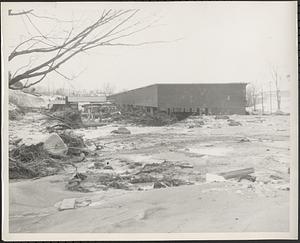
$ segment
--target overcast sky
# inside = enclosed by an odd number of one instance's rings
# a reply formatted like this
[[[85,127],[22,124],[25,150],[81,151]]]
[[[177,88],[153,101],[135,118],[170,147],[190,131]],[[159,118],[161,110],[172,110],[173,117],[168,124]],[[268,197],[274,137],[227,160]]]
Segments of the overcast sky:
[[[67,81],[60,76],[54,73],[50,75],[43,81],[43,85],[53,88],[63,87],[67,89],[79,89],[94,90],[100,88],[103,84],[108,82],[115,86],[117,91],[135,88],[155,83],[191,83],[254,82],[264,84],[267,88],[271,79],[270,70],[271,66],[275,66],[282,77],[280,84],[282,89],[288,89],[288,79],[286,75],[290,75],[290,82],[296,82],[297,78],[296,67],[296,2],[177,2],[165,3],[161,2],[151,3],[77,3],[18,3],[5,6],[14,10],[33,9],[36,14],[78,20],[77,25],[83,27],[95,19],[95,13],[108,8],[118,9],[135,8],[141,10],[135,19],[147,23],[155,22],[154,26],[128,39],[124,39],[123,43],[135,43],[147,41],[167,41],[167,43],[154,44],[135,47],[118,46],[114,47],[101,47],[76,57],[69,63],[59,69],[66,74],[73,75],[81,73],[75,80]],[[19,17],[14,17],[10,21],[3,38],[9,48],[13,47],[20,38],[28,32],[29,24]],[[41,31],[46,31],[50,24],[40,20],[35,20]]]

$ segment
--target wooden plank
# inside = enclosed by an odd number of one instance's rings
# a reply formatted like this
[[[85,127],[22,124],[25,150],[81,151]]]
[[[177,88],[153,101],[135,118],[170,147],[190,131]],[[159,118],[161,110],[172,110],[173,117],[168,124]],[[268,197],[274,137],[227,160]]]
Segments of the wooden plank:
[[[248,168],[237,170],[227,172],[223,172],[218,174],[219,175],[225,178],[225,179],[238,178],[248,175],[252,173],[254,173],[254,168],[252,167],[250,168]]]

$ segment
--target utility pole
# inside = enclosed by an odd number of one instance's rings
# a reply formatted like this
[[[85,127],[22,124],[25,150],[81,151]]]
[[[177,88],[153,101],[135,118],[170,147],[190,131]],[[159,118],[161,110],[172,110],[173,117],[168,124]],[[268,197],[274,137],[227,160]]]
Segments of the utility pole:
[[[270,114],[272,114],[272,99],[271,86],[271,81],[269,82],[270,94]]]

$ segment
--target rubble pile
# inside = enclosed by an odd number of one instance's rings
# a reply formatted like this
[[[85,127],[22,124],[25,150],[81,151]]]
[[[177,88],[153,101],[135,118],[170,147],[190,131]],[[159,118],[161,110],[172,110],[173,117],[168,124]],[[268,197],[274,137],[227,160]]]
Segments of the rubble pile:
[[[24,110],[17,106],[11,103],[9,103],[9,120],[17,120],[21,119],[24,114],[25,114]]]
[[[149,114],[151,113],[142,110],[136,109],[134,109],[130,111],[125,110],[121,110],[118,112],[114,112],[109,119],[111,121],[122,121],[126,123],[129,123],[137,125],[154,126],[162,126],[166,125],[171,124],[177,121],[177,118],[174,116],[170,116],[168,115],[164,112],[154,112],[154,114]]]
[[[69,155],[73,155],[77,156],[81,154],[82,152],[87,153],[87,151],[86,146],[82,137],[78,137],[80,136],[74,134],[72,130],[63,130],[65,131],[59,132],[59,135],[68,148],[68,150],[67,154]]]
[[[72,157],[77,156],[82,162],[82,153],[88,153],[88,150],[85,146],[83,139],[73,134],[72,131],[64,131],[59,134],[55,133],[50,134],[45,141],[34,144],[28,145],[21,143],[21,139],[14,141],[10,144],[9,159],[9,179],[31,178],[40,177],[57,174],[61,170],[64,168],[64,164],[72,164],[79,161],[72,159]]]
[[[30,178],[46,176],[56,174],[62,167],[60,163],[55,159],[50,157],[48,153],[44,148],[43,143],[39,143],[35,145],[29,145],[29,146],[22,144],[21,146],[13,148],[9,153],[9,178],[11,179]]]
[[[66,190],[85,192],[113,189],[134,190],[143,190],[144,184],[151,184],[150,188],[154,189],[159,188],[180,186],[194,184],[181,176],[187,175],[186,169],[191,169],[193,166],[186,166],[186,164],[177,162],[165,161],[161,163],[151,163],[143,165],[139,162],[127,163],[129,169],[125,172],[115,172],[113,166],[109,165],[110,169],[106,168],[105,161],[94,163],[94,166],[84,174],[78,173],[70,179],[66,185]],[[187,179],[190,176],[186,176]],[[189,171],[189,175],[191,175]]]
[[[66,129],[74,129],[82,127],[82,122],[81,115],[80,111],[73,109],[69,108],[61,111],[55,111],[57,112],[49,113],[45,114],[48,118],[50,121],[54,121],[57,123],[56,124],[48,128],[49,131],[63,130]]]

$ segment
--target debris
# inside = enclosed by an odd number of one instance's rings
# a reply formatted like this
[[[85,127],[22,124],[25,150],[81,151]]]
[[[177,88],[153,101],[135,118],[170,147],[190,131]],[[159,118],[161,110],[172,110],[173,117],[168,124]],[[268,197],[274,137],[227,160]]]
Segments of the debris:
[[[57,207],[59,211],[67,210],[70,209],[74,209],[76,208],[89,206],[92,202],[90,199],[84,198],[77,198],[79,199],[73,198],[68,198],[70,199],[65,199],[55,204],[55,207]]]
[[[236,178],[240,178],[252,173],[254,173],[254,168],[244,168],[246,169],[242,169],[228,172],[224,172],[217,174],[225,178],[226,179]]]
[[[148,183],[153,182],[157,179],[156,178],[150,175],[146,174],[142,174],[138,176],[134,176],[130,178],[130,183],[134,184],[139,183]]]
[[[128,123],[139,125],[154,126],[162,126],[174,123],[178,120],[175,116],[171,116],[166,113],[161,111],[150,114],[150,113],[137,108],[132,108],[129,112],[129,110],[122,109],[118,112],[112,113],[108,119],[111,121],[120,121],[120,120],[124,121]]]
[[[236,193],[238,194],[242,194],[244,193],[240,190],[237,190]]]
[[[89,191],[89,190],[81,186],[80,183],[86,179],[87,177],[87,176],[81,173],[76,173],[71,180],[70,179],[65,188],[71,191],[90,192]]]
[[[275,175],[270,175],[270,179],[271,178],[275,180],[282,180],[283,178],[279,176]]]
[[[177,166],[181,168],[193,168],[194,166],[188,163],[178,163]]]
[[[108,186],[112,188],[119,189],[129,190],[128,184],[127,186],[125,183],[121,182],[114,181],[108,184]]]
[[[9,103],[9,108],[8,106],[9,112],[9,120],[18,120],[22,118],[25,113],[24,110],[17,106],[11,103]]]
[[[39,143],[37,144],[33,144],[28,146],[24,144],[18,147],[13,148],[9,152],[9,178],[11,179],[30,178],[41,177],[55,174],[63,168],[62,164],[61,162],[50,157],[48,153],[44,148],[43,143]]]
[[[108,170],[113,170],[113,167],[109,165],[107,165],[102,168]]]
[[[83,126],[81,118],[81,114],[80,111],[71,108],[67,108],[67,109],[60,111],[56,111],[52,113],[44,113],[48,118],[49,120],[58,122],[57,126],[58,125],[60,125],[61,128],[79,128]],[[56,125],[53,127],[48,128],[50,129],[54,129]]]
[[[207,173],[206,176],[206,182],[219,182],[226,181],[226,179],[222,176],[215,174]]]
[[[230,126],[240,126],[243,125],[239,122],[235,121],[231,121],[227,124]]]
[[[88,154],[88,150],[85,145],[84,140],[80,136],[73,134],[75,133],[71,130],[66,130],[64,131],[59,133],[60,138],[62,139],[64,143],[68,146],[68,150],[67,154],[70,155],[74,155],[78,156],[79,155],[83,152],[83,153]]]
[[[165,183],[157,181],[157,182],[154,183],[153,188],[155,189],[160,188],[164,188],[168,187]]]
[[[275,189],[286,191],[290,191],[290,187],[288,183],[287,185],[280,185],[274,186],[277,188]]]
[[[229,116],[225,115],[217,115],[216,114],[215,119],[229,119]]]
[[[131,133],[127,128],[123,127],[120,127],[116,130],[114,130],[110,133],[121,134],[131,134]]]
[[[74,209],[75,207],[76,200],[75,198],[72,198],[68,199],[64,199],[60,204],[58,210],[62,211],[63,210]]]
[[[239,142],[251,142],[249,138],[245,137],[245,138],[240,139]]]
[[[249,175],[244,175],[240,177],[239,176],[238,182],[239,182],[244,179],[248,180],[252,182],[255,182],[256,181],[256,177]]]
[[[78,198],[80,199],[76,199],[75,202],[75,206],[76,208],[89,206],[92,202],[92,200],[85,198]]]
[[[133,162],[135,163],[130,163],[129,168],[129,169],[133,169],[137,167],[139,167],[143,165],[141,162]]]
[[[48,137],[44,143],[43,148],[50,154],[56,156],[64,157],[67,153],[68,152],[68,148],[67,146],[58,134],[54,133]]]

